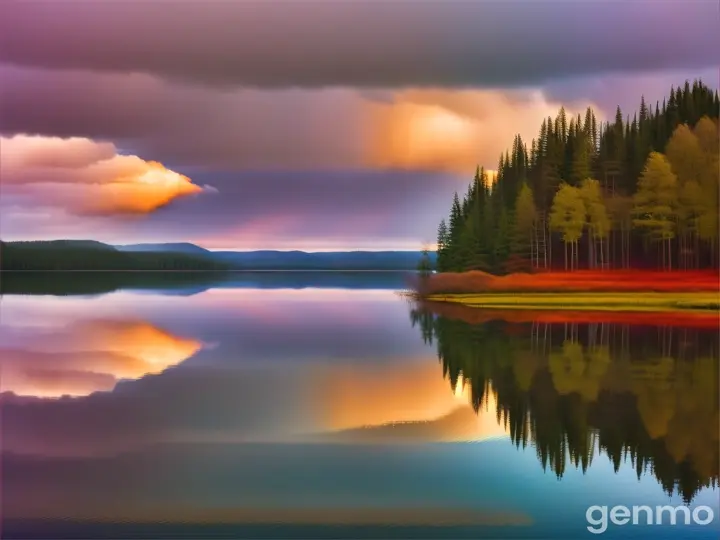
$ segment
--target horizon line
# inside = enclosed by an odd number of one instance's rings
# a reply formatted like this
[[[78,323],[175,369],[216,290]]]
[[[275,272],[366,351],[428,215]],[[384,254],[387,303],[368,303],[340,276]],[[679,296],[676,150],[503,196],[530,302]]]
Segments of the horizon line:
[[[358,247],[336,248],[305,249],[300,247],[286,248],[260,247],[251,248],[231,247],[205,247],[200,243],[189,241],[159,241],[155,242],[151,241],[141,242],[119,243],[105,241],[88,238],[55,238],[49,239],[8,240],[0,239],[3,243],[24,242],[56,242],[60,241],[75,242],[97,242],[113,247],[120,247],[144,245],[163,245],[184,244],[193,245],[199,248],[212,252],[222,252],[229,251],[243,253],[248,253],[262,251],[287,252],[320,253],[372,252],[370,253],[393,252],[421,252],[425,247],[431,252],[437,251],[436,245],[428,245],[411,248],[406,247],[400,248],[386,247],[388,248],[374,248]]]

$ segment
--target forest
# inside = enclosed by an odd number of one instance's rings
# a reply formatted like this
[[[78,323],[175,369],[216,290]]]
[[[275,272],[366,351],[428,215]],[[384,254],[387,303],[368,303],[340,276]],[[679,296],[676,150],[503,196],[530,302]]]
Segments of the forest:
[[[583,116],[569,117],[562,107],[556,117],[544,119],[537,138],[529,146],[517,135],[511,151],[501,154],[494,182],[482,168],[478,168],[464,196],[454,195],[448,220],[443,219],[438,228],[437,271],[446,273],[479,270],[499,274],[556,270],[656,269],[669,270],[713,269],[718,267],[718,189],[720,172],[718,126],[720,103],[719,95],[700,81],[686,82],[683,87],[671,88],[669,98],[650,106],[642,96],[639,111],[629,118],[618,107],[613,121],[599,122],[590,107]]]
[[[0,242],[0,270],[11,271],[131,270],[136,271],[209,271],[230,270],[253,271],[276,270],[309,271],[315,270],[358,271],[410,271],[416,267],[418,252],[390,251],[373,252],[365,251],[324,252],[280,251],[265,250],[259,251],[210,251],[191,244],[163,244],[149,245],[148,249],[134,250],[90,240],[53,240],[49,241]],[[435,253],[428,255],[429,264],[434,263]]]
[[[446,378],[453,391],[459,385],[469,385],[471,403],[476,411],[487,406],[488,395],[492,393],[497,404],[498,422],[503,423],[516,447],[533,447],[541,466],[561,478],[571,466],[586,471],[593,465],[593,459],[604,454],[613,463],[616,473],[625,460],[632,462],[638,476],[651,473],[669,496],[677,493],[689,504],[701,488],[718,485],[719,442],[717,318],[713,325],[657,326],[616,322],[510,322],[503,320],[495,309],[484,323],[467,322],[483,310],[457,306],[417,306],[410,311],[411,323],[420,329],[425,343],[434,343]],[[437,312],[448,309],[447,316]]]
[[[185,253],[167,252],[122,252],[109,245],[93,241],[59,241],[0,242],[0,270],[5,271],[29,270],[36,271],[88,270],[106,271],[111,270],[144,270],[148,271],[163,270],[186,270],[201,271],[227,270],[232,267],[227,263],[220,262],[204,257]]]

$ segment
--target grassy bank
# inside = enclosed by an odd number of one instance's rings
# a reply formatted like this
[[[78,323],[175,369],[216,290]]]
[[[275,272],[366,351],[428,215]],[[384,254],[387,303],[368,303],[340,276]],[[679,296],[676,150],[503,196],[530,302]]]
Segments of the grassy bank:
[[[647,312],[686,310],[720,310],[720,295],[716,292],[530,292],[522,291],[511,293],[500,292],[472,293],[432,294],[425,296],[426,300],[433,302],[451,302],[479,308],[510,309],[556,310],[628,311]]]

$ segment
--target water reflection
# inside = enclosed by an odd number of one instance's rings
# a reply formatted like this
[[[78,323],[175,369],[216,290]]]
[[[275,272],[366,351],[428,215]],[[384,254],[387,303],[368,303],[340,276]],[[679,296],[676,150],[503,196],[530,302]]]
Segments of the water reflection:
[[[376,324],[361,303],[371,301],[371,307],[399,307],[391,291],[364,291],[348,311],[345,293],[329,290],[318,294],[287,290],[275,302],[272,294],[249,290],[212,291],[194,299],[167,298],[168,306],[155,296],[146,315],[149,319],[162,318],[171,326],[186,326],[187,338],[163,328],[151,320],[127,319],[128,313],[143,312],[143,297],[121,297],[89,300],[6,298],[5,313],[15,317],[0,329],[4,451],[47,456],[110,455],[159,443],[362,443],[405,443],[483,440],[508,434],[492,412],[477,414],[469,404],[469,389],[452,391],[443,380],[441,368],[422,349],[397,352],[385,345],[383,356],[376,353],[377,342],[345,352],[346,357],[306,356],[314,348],[332,350],[334,339],[353,342],[349,334]],[[174,320],[176,303],[184,305],[183,320]],[[312,320],[301,316],[313,299]],[[194,334],[187,324],[187,317],[195,324]],[[299,346],[292,355],[287,344]]]
[[[293,527],[377,526],[375,537],[575,537],[584,531],[585,509],[605,493],[614,503],[651,504],[667,502],[655,477],[697,488],[717,477],[707,436],[718,436],[701,411],[718,413],[707,401],[718,393],[708,386],[718,367],[700,363],[702,357],[718,359],[710,339],[718,330],[686,325],[658,339],[658,331],[598,325],[588,338],[588,327],[541,324],[484,321],[474,324],[416,309],[412,316],[432,345],[425,344],[408,322],[408,306],[389,289],[239,288],[206,290],[188,296],[120,291],[96,297],[4,296],[0,308],[3,535],[8,537],[79,538],[218,537],[218,531],[189,529],[192,524],[229,524],[224,537],[369,537],[367,529],[298,529]],[[658,469],[637,480],[635,471],[621,460],[626,448],[644,467],[651,462]],[[661,415],[653,399],[673,395],[672,415]],[[681,379],[692,388],[694,402],[682,401]],[[715,494],[705,489],[694,498],[704,504]],[[673,357],[671,368],[651,358]],[[677,429],[692,430],[673,440],[669,435]],[[676,426],[677,411],[684,411],[685,424]],[[560,520],[567,528],[567,536],[557,532]],[[667,344],[655,355],[654,342]],[[538,455],[549,472],[538,466]]]
[[[169,367],[176,365],[196,353],[203,345],[196,340],[181,338],[144,321],[122,319],[118,320],[90,319],[71,321],[68,325],[12,328],[0,333],[3,345],[0,349],[1,393],[9,392],[15,395],[39,397],[85,396],[97,391],[111,391],[121,379],[138,379],[147,375],[160,373]]]
[[[491,397],[496,404],[498,419],[509,429],[513,443],[519,447],[533,444],[542,467],[562,477],[570,466],[587,471],[597,451],[610,457],[616,472],[628,458],[639,476],[650,470],[668,494],[678,493],[689,503],[703,487],[717,487],[719,454],[718,316],[702,316],[677,324],[677,318],[672,316],[651,326],[648,319],[633,325],[621,314],[587,314],[576,317],[554,313],[532,316],[514,311],[501,312],[430,303],[411,311],[412,324],[419,327],[425,341],[435,345],[450,387],[454,388],[461,380],[469,383],[472,406],[480,411]]]

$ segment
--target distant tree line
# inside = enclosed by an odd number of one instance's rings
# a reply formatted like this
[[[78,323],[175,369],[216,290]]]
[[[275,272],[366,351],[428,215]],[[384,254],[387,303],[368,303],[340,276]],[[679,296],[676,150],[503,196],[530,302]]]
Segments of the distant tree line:
[[[390,251],[382,252],[370,252],[358,251],[318,253],[266,251],[244,252],[214,252],[198,249],[200,253],[175,250],[131,251],[117,249],[111,245],[89,240],[57,240],[52,241],[18,242],[0,242],[0,269],[7,271],[31,270],[36,271],[75,270],[96,270],[171,271],[175,270],[192,271],[237,270],[249,271],[258,270],[277,270],[398,271],[413,271],[417,264],[417,252]],[[424,251],[427,267],[433,266],[436,254]]]
[[[29,242],[0,242],[0,269],[7,271],[29,270],[38,271],[73,270],[143,270],[147,271],[162,270],[226,270],[231,268],[228,264],[200,256],[173,252],[121,252],[108,245],[99,242],[67,241],[31,241]]]
[[[493,183],[483,169],[479,167],[464,197],[454,196],[448,220],[442,220],[438,228],[438,271],[455,272],[477,269],[495,273],[580,268],[676,268],[685,269],[718,268],[718,189],[720,170],[718,132],[719,96],[699,80],[671,90],[669,98],[651,108],[642,97],[639,112],[629,119],[618,107],[614,121],[598,122],[591,107],[584,114],[569,118],[562,107],[555,119],[547,117],[529,149],[518,134],[510,151],[500,156],[497,175]]]

